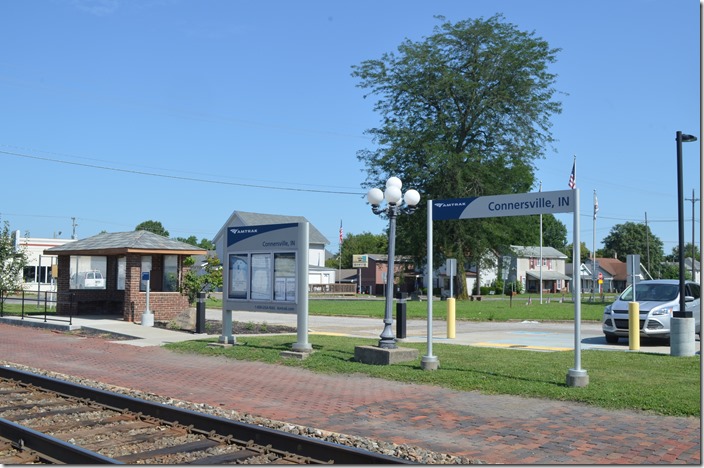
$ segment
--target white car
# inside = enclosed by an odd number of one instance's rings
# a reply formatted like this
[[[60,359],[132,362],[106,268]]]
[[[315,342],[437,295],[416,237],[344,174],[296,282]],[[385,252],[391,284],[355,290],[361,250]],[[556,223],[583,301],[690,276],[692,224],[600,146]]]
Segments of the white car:
[[[79,289],[105,289],[105,280],[102,274],[99,270],[91,270],[79,274],[79,283],[78,285]]]
[[[639,324],[640,336],[644,338],[652,337],[656,338],[669,339],[670,335],[670,320],[674,312],[679,310],[679,280],[646,280],[637,283],[635,290],[635,298],[639,305]],[[629,337],[629,302],[633,302],[633,287],[629,286],[618,298],[615,302],[605,308],[602,323],[602,330],[608,343],[617,343],[620,337]],[[691,311],[695,322],[695,333],[700,335],[700,285],[691,281],[685,281],[685,302],[687,311]]]

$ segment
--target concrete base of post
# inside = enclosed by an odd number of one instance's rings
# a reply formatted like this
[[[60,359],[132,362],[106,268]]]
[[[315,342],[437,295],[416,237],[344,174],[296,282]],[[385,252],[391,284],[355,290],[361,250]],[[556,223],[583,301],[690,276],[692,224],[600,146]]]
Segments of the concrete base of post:
[[[437,357],[435,356],[423,356],[421,359],[421,369],[424,370],[437,370],[439,367],[439,361]]]
[[[153,312],[149,311],[145,311],[142,315],[141,321],[141,325],[147,327],[153,327],[154,325],[154,316]]]
[[[693,356],[696,354],[695,333],[695,320],[691,317],[672,317],[670,321],[670,351],[671,356]]]
[[[284,351],[280,352],[280,357],[284,358],[293,359],[303,360],[308,358],[312,353],[312,350],[307,352],[291,351]]]
[[[355,346],[355,360],[366,364],[383,365],[387,365],[401,362],[412,361],[418,358],[418,350],[414,348],[383,348],[375,346]]]
[[[581,370],[569,369],[566,379],[566,383],[568,387],[586,387],[589,382],[589,377],[586,370]]]
[[[218,338],[218,342],[217,345],[222,346],[232,345],[236,344],[236,339],[234,335],[222,335]]]
[[[307,343],[303,343],[297,342],[292,345],[292,351],[298,353],[312,353],[313,349],[311,344]]]

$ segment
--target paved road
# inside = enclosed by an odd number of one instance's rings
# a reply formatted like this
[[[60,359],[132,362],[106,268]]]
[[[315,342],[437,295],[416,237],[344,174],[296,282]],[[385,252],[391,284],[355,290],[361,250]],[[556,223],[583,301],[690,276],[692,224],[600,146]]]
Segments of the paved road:
[[[443,321],[433,321],[433,343],[462,344],[476,346],[497,347],[543,351],[566,351],[575,349],[575,328],[573,322],[479,322],[457,321],[455,325],[455,339],[449,339],[447,333],[447,324]],[[309,333],[341,334],[369,338],[379,338],[384,325],[381,319],[359,318],[348,318],[321,316],[309,316]],[[627,339],[621,339],[618,344],[606,344],[600,323],[583,322],[580,327],[581,349],[599,349],[619,351],[630,351]],[[232,317],[236,321],[296,326],[296,316],[292,314],[235,311]],[[407,338],[399,341],[414,342],[427,342],[427,320],[407,320]],[[640,351],[664,354],[670,354],[670,345],[661,341],[641,341]],[[223,317],[220,310],[208,309],[206,315],[208,320],[219,320]],[[696,340],[696,351],[700,352],[700,341]],[[396,321],[392,327],[396,332]]]

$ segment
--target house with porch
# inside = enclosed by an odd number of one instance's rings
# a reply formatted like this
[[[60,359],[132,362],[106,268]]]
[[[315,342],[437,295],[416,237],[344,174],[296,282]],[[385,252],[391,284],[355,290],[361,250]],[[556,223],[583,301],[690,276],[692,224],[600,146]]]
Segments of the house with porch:
[[[504,268],[508,268],[506,276],[508,281],[521,281],[525,292],[548,292],[562,292],[568,290],[570,278],[566,273],[565,267],[567,256],[558,250],[552,247],[526,246],[511,245],[508,261],[504,263]]]

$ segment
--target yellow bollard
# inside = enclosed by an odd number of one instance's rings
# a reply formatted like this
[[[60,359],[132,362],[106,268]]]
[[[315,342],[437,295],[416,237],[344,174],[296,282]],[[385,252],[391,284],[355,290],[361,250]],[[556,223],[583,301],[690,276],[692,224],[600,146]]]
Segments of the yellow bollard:
[[[455,298],[447,298],[447,338],[455,338]]]
[[[640,332],[639,309],[639,302],[629,302],[629,350],[640,350]]]

